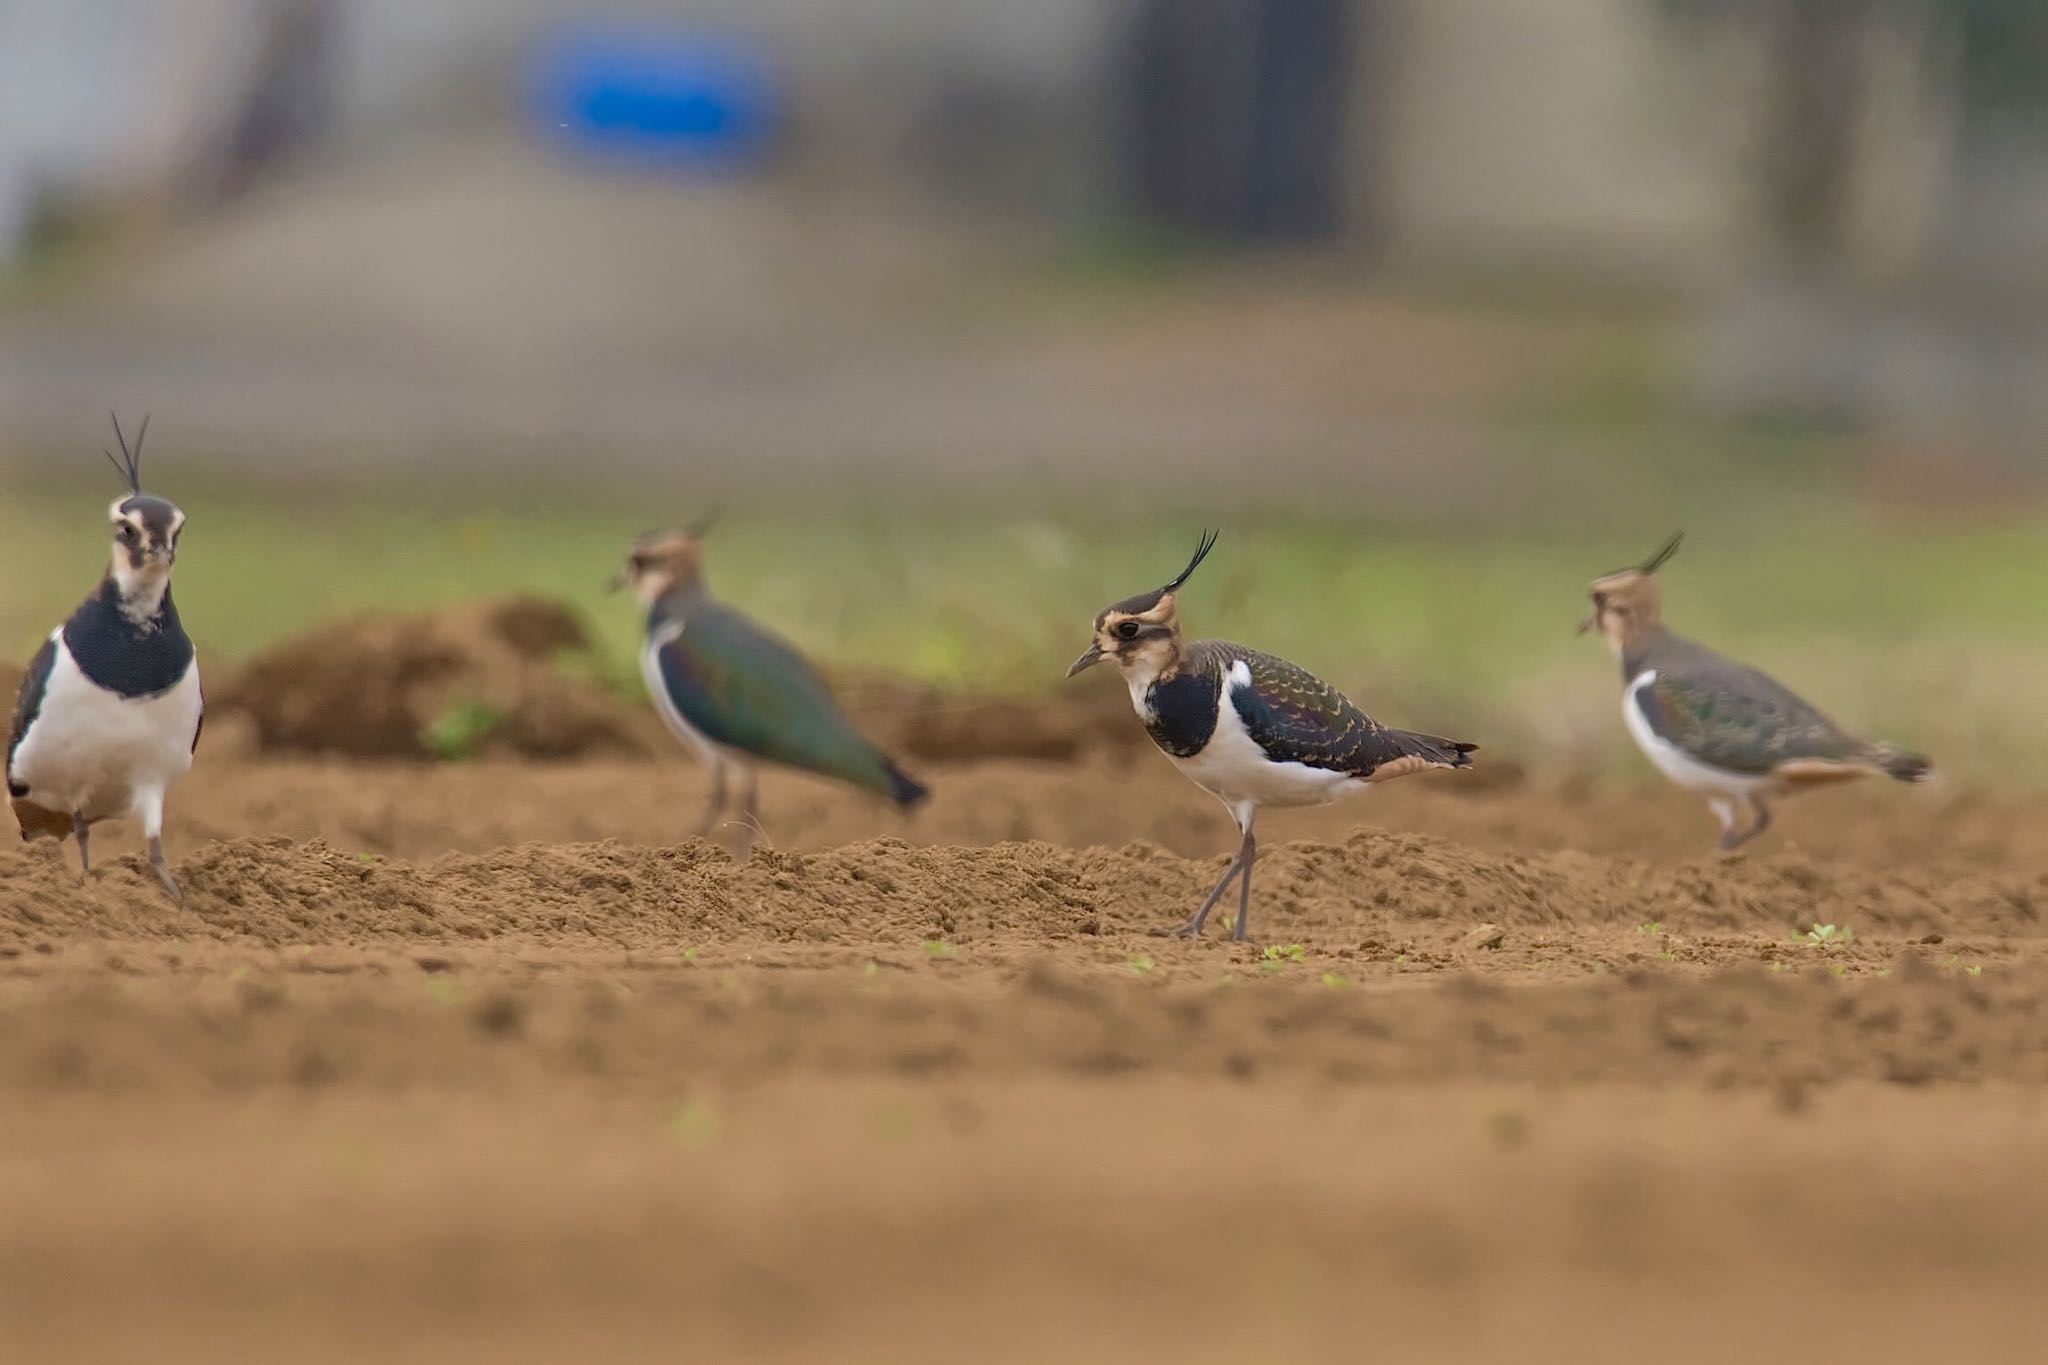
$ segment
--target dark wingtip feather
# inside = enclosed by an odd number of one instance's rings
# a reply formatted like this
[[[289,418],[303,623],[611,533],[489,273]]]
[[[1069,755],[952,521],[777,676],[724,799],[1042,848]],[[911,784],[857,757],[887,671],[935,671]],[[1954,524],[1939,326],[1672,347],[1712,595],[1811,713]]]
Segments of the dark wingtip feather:
[[[1393,732],[1402,752],[1436,765],[1454,768],[1469,768],[1473,766],[1469,755],[1478,748],[1476,744],[1402,731]]]
[[[1886,746],[1880,750],[1879,762],[1883,773],[1897,780],[1912,783],[1928,780],[1933,775],[1933,766],[1930,760],[1923,756],[1902,751]]]
[[[902,809],[908,811],[929,797],[929,789],[904,773],[893,761],[885,760],[885,771],[890,784],[889,798]]]

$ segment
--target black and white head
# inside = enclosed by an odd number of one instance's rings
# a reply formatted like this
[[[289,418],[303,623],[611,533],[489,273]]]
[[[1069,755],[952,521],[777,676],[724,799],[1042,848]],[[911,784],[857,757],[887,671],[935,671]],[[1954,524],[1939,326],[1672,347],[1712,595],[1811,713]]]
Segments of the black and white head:
[[[168,500],[142,491],[139,464],[149,420],[146,415],[131,449],[116,417],[112,420],[121,454],[118,458],[110,451],[104,452],[128,484],[128,491],[108,506],[113,532],[110,571],[125,599],[140,596],[159,597],[170,576],[186,517],[182,510]]]
[[[630,587],[645,607],[675,592],[695,589],[703,583],[702,541],[719,515],[714,510],[681,529],[650,531],[636,539],[622,571],[613,580],[612,587]]]
[[[1113,603],[1100,611],[1095,619],[1093,642],[1071,666],[1067,676],[1072,677],[1107,658],[1128,675],[1153,677],[1170,670],[1181,657],[1181,632],[1177,614],[1177,593],[1212,549],[1217,539],[1215,531],[1204,531],[1190,560],[1180,573],[1162,587]]]

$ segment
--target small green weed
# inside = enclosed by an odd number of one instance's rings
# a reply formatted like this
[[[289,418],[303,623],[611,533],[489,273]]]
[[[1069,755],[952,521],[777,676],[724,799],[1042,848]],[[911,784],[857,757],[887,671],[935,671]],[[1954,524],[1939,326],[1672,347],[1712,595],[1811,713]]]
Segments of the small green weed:
[[[1305,947],[1298,943],[1283,946],[1277,945],[1269,945],[1262,950],[1260,968],[1262,972],[1273,974],[1281,971],[1290,963],[1301,963],[1305,958]]]
[[[502,710],[482,700],[471,699],[452,704],[422,730],[421,741],[431,754],[444,761],[461,761],[475,756],[481,748],[503,724],[506,718]]]

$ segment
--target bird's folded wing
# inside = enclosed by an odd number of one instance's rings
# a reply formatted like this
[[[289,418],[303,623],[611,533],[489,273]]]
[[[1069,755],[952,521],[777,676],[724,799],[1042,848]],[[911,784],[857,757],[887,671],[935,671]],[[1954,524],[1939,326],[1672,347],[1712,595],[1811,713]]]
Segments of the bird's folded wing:
[[[1367,776],[1382,765],[1412,756],[1398,734],[1368,717],[1336,688],[1286,660],[1239,648],[1223,666],[1242,662],[1251,674],[1252,686],[1232,688],[1230,698],[1252,739],[1274,760]]]
[[[721,745],[796,766],[843,776],[858,782],[880,781],[880,758],[839,711],[822,679],[794,649],[733,612],[712,610],[692,614],[684,628],[657,651],[660,676],[677,711],[693,727]]]
[[[56,657],[56,641],[54,635],[46,638],[28,666],[19,690],[7,752],[7,767],[11,772],[13,756],[39,713]]]
[[[1716,667],[1659,673],[1651,683],[1635,693],[1635,703],[1652,731],[1701,762],[1729,771],[1761,775],[1798,760],[1856,761],[1866,755],[1867,744],[1842,732],[1819,711],[1765,675],[1731,662]]]

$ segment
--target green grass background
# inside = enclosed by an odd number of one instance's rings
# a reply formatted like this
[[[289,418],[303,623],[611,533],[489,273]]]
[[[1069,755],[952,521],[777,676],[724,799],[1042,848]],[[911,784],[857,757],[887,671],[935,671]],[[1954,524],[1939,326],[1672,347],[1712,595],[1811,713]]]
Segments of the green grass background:
[[[955,687],[1038,695],[1065,686],[1114,686],[1106,678],[1062,679],[1102,603],[1159,584],[1182,565],[1203,522],[1221,525],[1223,540],[1183,599],[1188,627],[1281,653],[1328,676],[1390,722],[1470,737],[1529,766],[1631,763],[1614,709],[1619,683],[1603,645],[1575,634],[1589,577],[1642,556],[1682,519],[1689,543],[1666,571],[1667,617],[1675,627],[1768,669],[1849,724],[1927,748],[1952,771],[2003,783],[2048,781],[2048,605],[2048,529],[2030,514],[1944,523],[1869,517],[1811,474],[1789,480],[1750,449],[1720,467],[1726,496],[1703,503],[1681,479],[1655,505],[1623,510],[1560,481],[1553,500],[1506,516],[1446,517],[1422,526],[1265,507],[1179,510],[991,496],[917,505],[854,499],[800,506],[765,498],[735,503],[708,547],[713,588],[829,663],[890,669]],[[697,510],[680,504],[667,519],[622,499],[512,491],[484,507],[453,489],[269,487],[193,474],[176,491],[191,518],[177,574],[180,606],[208,661],[218,667],[346,612],[431,606],[520,589],[566,599],[587,614],[614,673],[629,677],[638,621],[633,603],[602,588],[634,533]],[[105,483],[9,481],[0,510],[0,654],[20,662],[98,577],[105,553]]]

